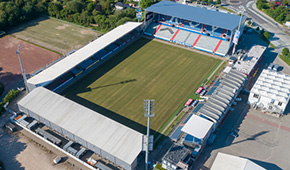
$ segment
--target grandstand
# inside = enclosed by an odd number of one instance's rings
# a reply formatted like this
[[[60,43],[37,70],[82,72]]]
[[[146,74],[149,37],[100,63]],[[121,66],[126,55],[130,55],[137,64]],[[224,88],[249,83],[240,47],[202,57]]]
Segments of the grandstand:
[[[109,59],[115,54],[136,40],[136,37],[139,37],[141,29],[142,23],[132,22],[128,22],[125,24],[120,26],[92,42],[56,63],[28,80],[28,87],[30,91],[35,88],[39,86],[44,86],[49,89],[53,91],[60,92],[66,87],[75,82],[92,70],[103,63]]]
[[[228,14],[216,11],[214,11],[198,7],[190,6],[168,1],[162,1],[145,9],[145,23],[144,34],[149,36],[153,36],[160,39],[180,44],[203,51],[221,56],[225,56],[229,50],[229,48],[233,45],[232,40],[234,33],[238,28],[240,17],[232,14]],[[246,19],[245,16],[242,20],[241,29],[241,33],[243,32],[244,24]]]

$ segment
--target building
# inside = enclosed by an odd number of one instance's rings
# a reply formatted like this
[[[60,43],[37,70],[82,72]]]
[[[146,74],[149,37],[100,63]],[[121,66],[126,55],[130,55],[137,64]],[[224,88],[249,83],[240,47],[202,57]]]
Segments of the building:
[[[162,167],[168,170],[188,170],[190,160],[191,150],[182,145],[175,143],[174,143],[164,156],[162,159]]]
[[[241,72],[250,77],[252,77],[255,72],[257,67],[259,63],[262,59],[263,53],[265,52],[266,48],[265,46],[255,45],[256,46],[252,46],[250,50],[245,55],[241,55],[238,59],[238,60],[233,67],[235,69]]]
[[[283,74],[283,73],[271,70],[265,69],[264,69],[254,85],[251,90],[250,93],[248,100],[249,104],[250,104],[256,108],[261,108],[263,112],[267,112],[280,114],[284,114],[285,108],[286,108],[288,103],[289,103],[290,93],[290,75]]]
[[[229,111],[236,98],[244,86],[247,79],[246,75],[232,68],[221,81],[220,79],[220,84],[216,88],[213,93],[209,96],[206,102],[195,115],[192,115],[191,117],[180,131],[184,132],[183,139],[183,144],[191,147],[193,150],[192,156],[197,159],[198,157],[206,145],[208,143],[212,143],[215,138],[215,134],[212,134],[223,120],[226,115]]]
[[[130,7],[131,6],[122,2],[117,2],[115,5],[116,10],[123,10]]]
[[[203,51],[221,56],[225,56],[230,48],[233,45],[232,40],[236,29],[237,31],[241,18],[241,34],[243,33],[244,25],[247,18],[231,14],[223,13],[215,10],[211,10],[199,7],[191,6],[168,1],[162,1],[145,9],[144,34],[168,41],[180,44]]]
[[[138,156],[143,150],[143,134],[140,133],[102,115],[66,98],[43,87],[38,87],[33,90],[22,99],[18,103],[19,110],[27,114],[37,120],[43,123],[48,127],[67,137],[71,140],[76,142],[87,148],[116,165],[124,169],[129,170],[136,169]]]
[[[218,152],[217,157],[216,157],[212,166],[210,170],[267,170],[262,167],[256,164],[248,159],[230,155]]]
[[[94,69],[99,66],[128,45],[136,40],[136,37],[140,36],[140,32],[142,28],[142,23],[132,22],[128,22],[122,25],[121,25],[90,43],[46,69],[36,75],[27,80],[28,86],[30,91],[37,87],[42,86],[46,87],[46,88],[56,92],[60,92],[65,88],[77,81],[84,76]]]

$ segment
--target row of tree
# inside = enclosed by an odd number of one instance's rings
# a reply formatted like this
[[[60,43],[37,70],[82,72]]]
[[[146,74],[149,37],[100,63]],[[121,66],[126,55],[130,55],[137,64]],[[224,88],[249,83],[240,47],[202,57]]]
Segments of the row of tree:
[[[264,0],[257,0],[256,5],[258,9],[262,10],[268,15],[278,22],[282,24],[290,20],[290,17],[289,10],[285,5],[289,3],[290,0],[284,0],[283,3],[284,5],[275,7],[277,6],[272,2],[269,3],[268,1]]]
[[[136,12],[134,8],[128,8],[125,10],[117,10],[115,11],[113,7],[114,3],[109,0],[99,0],[97,3],[92,1],[82,0],[66,0],[62,1],[42,0],[0,0],[0,30],[6,30],[21,23],[35,18],[42,14],[47,15],[85,26],[91,26],[96,29],[104,32],[108,31],[125,22],[130,21],[136,21]],[[148,7],[153,4],[153,0],[142,0],[140,5],[143,9]]]
[[[38,14],[45,12],[46,8],[45,6],[45,2],[39,2],[36,0],[20,0],[2,1],[0,0],[0,30],[5,30],[24,21],[27,21],[38,16],[40,15]]]

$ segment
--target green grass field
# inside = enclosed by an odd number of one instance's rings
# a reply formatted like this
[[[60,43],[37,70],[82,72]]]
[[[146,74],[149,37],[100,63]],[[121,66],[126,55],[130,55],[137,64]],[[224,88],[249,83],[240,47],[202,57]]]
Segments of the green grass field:
[[[177,108],[189,95],[215,66],[220,63],[220,60],[184,49],[154,41],[142,37],[110,60],[70,87],[63,93],[66,97],[124,124],[135,129],[146,126],[147,118],[144,117],[143,104],[143,99],[155,99],[155,116],[151,120],[151,129],[157,131],[175,111]]]
[[[13,30],[8,33],[10,33],[17,37],[44,47],[60,53],[65,54],[71,50],[78,49],[85,45],[96,38],[100,34],[89,29],[59,20],[41,17],[39,18],[23,24]]]

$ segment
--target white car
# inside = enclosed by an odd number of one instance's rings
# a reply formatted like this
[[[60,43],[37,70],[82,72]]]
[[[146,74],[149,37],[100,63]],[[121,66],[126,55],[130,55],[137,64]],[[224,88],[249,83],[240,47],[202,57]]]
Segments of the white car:
[[[273,70],[272,69],[274,65],[273,63],[270,63],[267,69],[269,70]]]
[[[278,71],[279,65],[277,64],[275,64],[273,68],[274,71]]]

